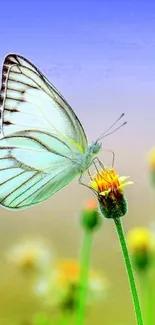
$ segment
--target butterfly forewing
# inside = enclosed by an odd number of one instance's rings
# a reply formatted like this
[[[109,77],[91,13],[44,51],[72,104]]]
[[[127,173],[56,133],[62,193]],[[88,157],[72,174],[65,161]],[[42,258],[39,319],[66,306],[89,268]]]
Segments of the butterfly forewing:
[[[69,138],[79,144],[83,150],[87,147],[87,139],[85,133],[81,124],[77,117],[69,105],[59,92],[56,89],[33,64],[21,56],[10,54],[6,58],[3,65],[2,78],[2,86],[0,94],[1,116],[1,133],[3,137],[18,131],[31,129],[36,130],[47,131],[59,137]]]

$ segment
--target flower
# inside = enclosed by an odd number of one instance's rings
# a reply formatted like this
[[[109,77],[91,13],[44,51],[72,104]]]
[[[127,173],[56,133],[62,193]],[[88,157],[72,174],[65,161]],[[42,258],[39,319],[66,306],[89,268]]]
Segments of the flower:
[[[148,155],[148,165],[150,173],[151,183],[155,188],[155,148],[154,148],[151,150],[150,151]]]
[[[97,200],[91,199],[90,199],[86,201],[81,213],[81,219],[83,227],[88,230],[93,230],[97,228],[101,223],[101,218],[98,209]]]
[[[46,242],[40,239],[31,239],[28,238],[24,239],[19,243],[13,246],[10,250],[8,255],[8,259],[23,271],[42,271],[48,267],[51,263],[53,259],[50,248]]]
[[[129,178],[124,176],[119,176],[113,168],[109,168],[105,166],[104,167],[101,171],[97,171],[90,182],[90,186],[97,194],[100,205],[100,209],[103,215],[107,218],[117,218],[121,217],[125,215],[127,211],[127,203],[124,196],[123,191],[124,188],[128,185],[134,183],[130,181],[126,182],[126,180]]]
[[[137,270],[143,270],[147,268],[153,260],[153,256],[155,251],[155,236],[153,232],[148,229],[144,227],[136,227],[132,229],[127,233],[127,240],[129,248],[133,261],[134,265]]]
[[[152,148],[149,153],[148,156],[148,165],[151,170],[155,170],[155,148]]]
[[[71,311],[75,309],[76,305],[77,298],[79,286],[80,276],[80,264],[76,260],[70,259],[62,259],[57,261],[57,262],[49,274],[41,278],[37,283],[35,287],[35,292],[41,296],[44,296],[44,300],[48,304],[52,304],[57,306],[64,310],[69,310]],[[107,286],[107,282],[104,277],[100,275],[92,269],[89,273],[88,284],[88,298],[87,302],[91,303],[93,301],[101,298],[106,291]]]

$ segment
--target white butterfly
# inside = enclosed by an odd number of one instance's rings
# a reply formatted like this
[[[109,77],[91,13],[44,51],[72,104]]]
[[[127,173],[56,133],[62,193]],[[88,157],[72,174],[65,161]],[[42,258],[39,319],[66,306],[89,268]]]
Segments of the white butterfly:
[[[78,175],[82,175],[90,166],[94,156],[99,152],[101,145],[98,141],[101,137],[89,146],[86,135],[80,122],[70,106],[58,91],[32,63],[23,57],[15,54],[11,54],[6,57],[3,65],[2,78],[2,86],[0,94],[1,117],[0,164],[0,205],[12,209],[22,209],[40,202],[48,198],[66,185]],[[115,122],[108,130],[115,125]]]

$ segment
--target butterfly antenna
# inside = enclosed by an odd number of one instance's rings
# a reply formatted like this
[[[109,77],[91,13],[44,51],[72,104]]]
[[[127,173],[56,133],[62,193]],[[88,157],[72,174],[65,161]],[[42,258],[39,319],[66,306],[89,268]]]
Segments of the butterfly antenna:
[[[125,113],[122,113],[116,121],[107,129],[103,132],[97,140],[98,141],[102,139],[103,137],[108,135],[114,132],[124,125],[126,124],[126,122],[122,124],[118,127],[109,133],[108,133],[122,118],[123,116],[124,118]]]
[[[103,136],[98,139],[100,140],[104,137],[106,137],[114,133],[128,123],[126,121],[119,126],[110,132],[105,134],[103,134]]]

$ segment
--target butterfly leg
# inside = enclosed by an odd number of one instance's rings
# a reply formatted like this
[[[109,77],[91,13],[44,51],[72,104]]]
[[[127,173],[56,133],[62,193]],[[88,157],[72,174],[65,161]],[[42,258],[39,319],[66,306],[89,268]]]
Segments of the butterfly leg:
[[[101,161],[100,161],[98,157],[94,157],[96,158],[93,158],[92,163],[93,163],[98,174],[103,178],[103,176],[100,172],[95,161],[97,161],[102,169],[105,170],[106,170],[106,166],[103,165]]]
[[[79,178],[78,180],[79,184],[84,186],[88,187],[90,186],[88,186],[84,183],[82,181],[83,177],[83,173],[82,173]]]
[[[114,167],[115,159],[115,153],[111,150],[105,150],[103,151],[110,152],[112,155],[112,165],[111,163],[112,169]],[[93,161],[97,160],[96,161],[98,162],[102,169],[106,168],[105,167],[102,163],[97,156],[93,158]]]
[[[93,179],[90,172],[89,167],[87,171],[88,173],[89,177],[93,182]]]
[[[112,165],[111,163],[112,169],[114,167],[115,157],[115,153],[111,150],[107,150],[105,149],[102,151],[109,152],[112,154]]]
[[[90,189],[97,195],[96,191],[90,186],[82,182],[83,174],[81,174],[78,180],[79,184],[84,186]],[[88,174],[92,181],[92,179],[90,173],[90,172],[89,170]]]
[[[96,169],[98,174],[99,174],[101,178],[105,180],[105,181],[111,183],[106,179],[105,179],[98,169],[96,164],[95,161],[96,160],[99,164],[103,171],[104,169],[108,174],[108,170],[106,166],[102,164],[102,163],[99,159],[98,157],[94,157],[92,161],[93,165],[94,163],[95,169]],[[110,176],[110,173],[109,174]]]
[[[104,168],[105,170],[105,167],[97,156],[93,158],[92,162],[93,162],[96,169],[98,171],[97,167],[95,163],[96,160],[97,162],[103,170]]]

